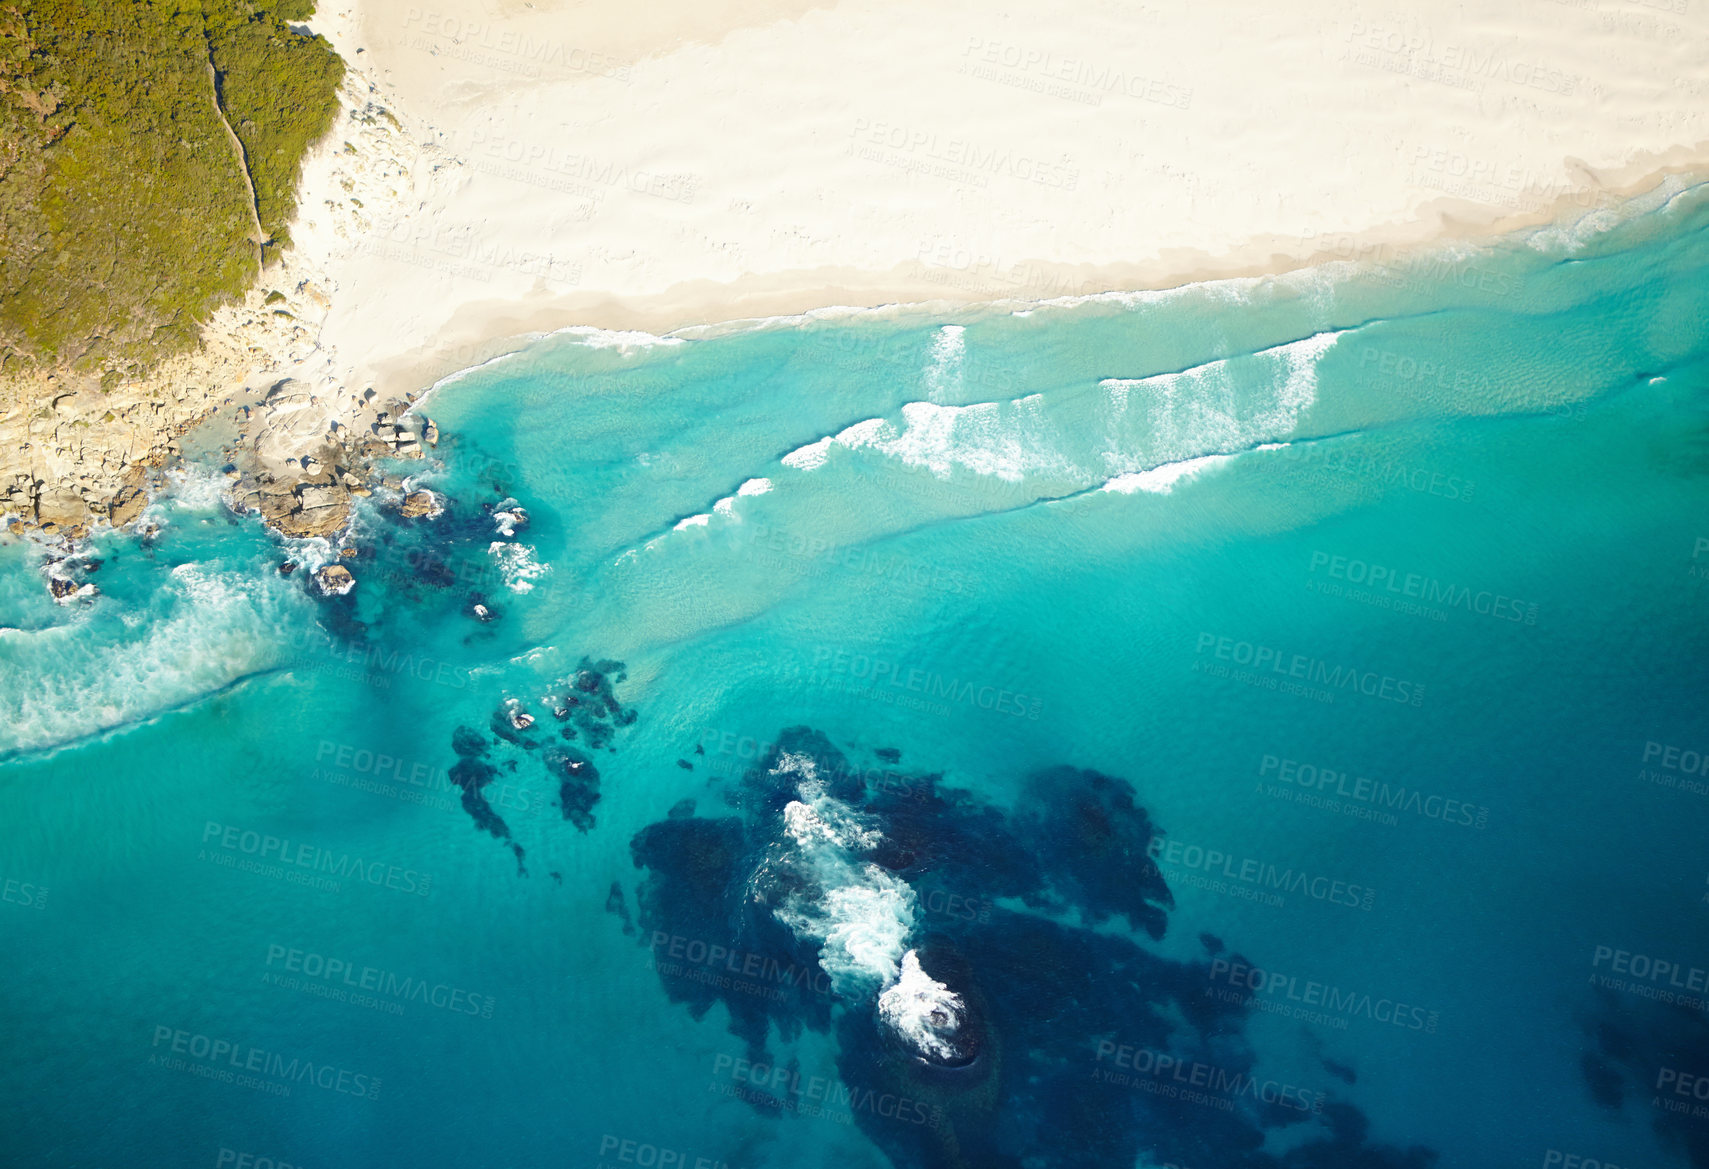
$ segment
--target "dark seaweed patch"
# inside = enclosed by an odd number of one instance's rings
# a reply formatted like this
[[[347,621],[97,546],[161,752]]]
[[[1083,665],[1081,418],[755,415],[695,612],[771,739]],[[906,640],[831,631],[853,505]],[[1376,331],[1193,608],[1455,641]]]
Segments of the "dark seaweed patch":
[[[1646,1116],[1662,1145],[1679,1150],[1694,1169],[1709,1169],[1709,1104],[1697,1093],[1709,1089],[1709,1022],[1688,1004],[1617,1000],[1613,993],[1599,987],[1588,1026],[1589,1042],[1580,1062],[1590,1098],[1604,1109],[1623,1113],[1629,1102],[1637,1116]]]
[[[502,840],[510,839],[509,828],[482,794],[482,790],[497,774],[496,770],[486,759],[490,749],[485,739],[471,727],[459,726],[453,732],[451,745],[460,758],[448,771],[449,778],[460,788],[462,804],[479,828]]]
[[[1030,776],[1014,809],[1004,809],[930,774],[875,779],[856,767],[818,730],[793,726],[726,797],[739,814],[705,819],[680,805],[633,837],[631,857],[643,871],[636,914],[664,993],[700,1019],[719,1003],[755,1061],[808,1029],[836,1036],[838,1071],[854,1121],[897,1167],[1098,1167],[1150,1162],[1257,1169],[1417,1169],[1435,1163],[1434,1151],[1372,1144],[1363,1112],[1325,1092],[1275,1084],[1246,1035],[1247,1007],[1212,993],[1209,959],[1227,950],[1222,938],[1200,934],[1204,957],[1187,961],[1162,957],[1141,944],[1164,935],[1174,899],[1146,856],[1157,830],[1125,779],[1067,766]],[[821,788],[884,833],[862,857],[908,882],[915,894],[914,947],[923,971],[961,998],[964,1011],[952,1054],[927,1057],[878,1019],[875,997],[837,997],[791,975],[757,993],[728,970],[804,972],[818,967],[822,947],[782,926],[772,908],[818,889],[790,865],[782,826],[784,807],[803,796],[800,767],[778,767],[785,755],[807,756]],[[758,1089],[739,1094],[764,1116],[790,1113],[789,1101]],[[958,903],[934,894],[978,890],[987,907],[977,914],[933,909]],[[1285,1154],[1265,1151],[1267,1133],[1296,1129]],[[1215,1087],[1207,1093],[1165,1070],[1186,1067]],[[1334,1077],[1352,1083],[1353,1068],[1336,1064]],[[1113,918],[1126,920],[1132,935],[1109,930]]]
[[[1097,772],[1058,767],[1030,777],[1015,815],[1018,833],[1035,844],[1042,867],[1051,874],[1050,889],[1037,896],[1036,904],[1057,910],[1073,905],[1093,925],[1118,915],[1156,939],[1163,937],[1167,909],[1173,907],[1173,898],[1147,851],[1156,832],[1145,811],[1136,805],[1131,784]]]
[[[548,771],[559,780],[559,799],[563,816],[584,833],[594,826],[593,809],[600,797],[599,789],[600,773],[588,757],[573,748],[553,746],[542,753],[542,761]]]
[[[773,1029],[785,1039],[794,1038],[805,1027],[824,1032],[830,1024],[830,1005],[816,947],[804,946],[763,905],[754,903],[744,892],[755,864],[751,841],[740,819],[733,817],[714,819],[689,817],[659,821],[640,830],[630,843],[635,866],[648,870],[637,891],[637,912],[644,944],[652,951],[654,968],[669,1000],[686,1005],[696,1020],[721,1001],[728,1011],[730,1032],[745,1040],[753,1057],[760,1056]]]
[[[600,798],[601,773],[588,754],[578,748],[551,742],[547,713],[561,724],[561,738],[567,742],[585,740],[591,748],[608,747],[618,727],[634,724],[637,712],[620,704],[613,687],[626,676],[622,662],[583,660],[572,675],[550,687],[532,714],[529,700],[507,695],[491,713],[486,726],[491,742],[476,729],[460,725],[452,734],[452,747],[459,757],[449,774],[463,791],[462,804],[478,827],[503,840],[510,840],[510,830],[481,792],[502,767],[514,774],[530,754],[556,783],[561,816],[583,833],[595,827],[594,810]],[[512,754],[495,762],[489,761],[494,747],[503,747]]]
[[[618,917],[622,923],[624,936],[633,936],[634,926],[624,895],[621,883],[613,880],[610,885],[605,904],[605,911]],[[560,874],[551,874],[561,882]]]

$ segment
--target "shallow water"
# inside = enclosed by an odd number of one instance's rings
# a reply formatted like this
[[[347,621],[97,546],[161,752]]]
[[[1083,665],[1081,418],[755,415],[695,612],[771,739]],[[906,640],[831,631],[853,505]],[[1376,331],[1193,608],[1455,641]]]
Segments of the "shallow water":
[[[306,578],[331,547],[289,546],[223,510],[209,470],[154,507],[158,535],[97,540],[96,597],[55,606],[27,546],[0,547],[0,875],[7,1055],[0,1078],[9,1155],[20,1165],[236,1164],[243,1153],[300,1165],[1243,1165],[1709,1164],[1705,948],[1709,601],[1709,190],[1675,188],[1598,219],[1436,259],[1035,305],[836,314],[655,338],[570,331],[443,384],[427,404],[444,438],[418,476],[451,500],[429,521],[363,505],[349,597],[318,598]]]

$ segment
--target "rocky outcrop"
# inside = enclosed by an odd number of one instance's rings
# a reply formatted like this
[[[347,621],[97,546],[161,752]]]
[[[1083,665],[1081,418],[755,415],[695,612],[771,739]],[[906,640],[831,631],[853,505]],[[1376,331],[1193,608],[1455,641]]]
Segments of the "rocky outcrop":
[[[423,452],[420,440],[407,422],[393,420],[389,412],[383,411],[378,414],[371,430],[386,449],[386,453],[394,457],[423,458]],[[437,427],[434,431],[435,442],[437,438]]]
[[[437,516],[443,509],[438,497],[431,490],[420,490],[411,493],[404,498],[399,507],[399,514],[407,518],[416,518]]]
[[[116,528],[132,522],[139,516],[147,505],[148,499],[140,488],[127,486],[120,489],[109,501],[107,509],[107,517],[110,524]]]
[[[243,301],[217,309],[203,327],[200,349],[168,359],[144,377],[113,383],[69,371],[8,368],[0,375],[0,514],[19,526],[77,540],[101,523],[133,523],[146,505],[144,472],[178,462],[181,438],[198,425],[224,429],[234,476],[232,502],[260,513],[289,535],[328,535],[348,523],[351,492],[364,490],[368,464],[376,458],[420,456],[419,434],[396,420],[410,403],[377,404],[365,384],[348,384],[352,364],[318,341],[341,258],[359,249],[409,207],[413,166],[422,149],[358,69],[350,68],[341,87],[339,120],[305,163],[293,247],[268,265]],[[324,483],[301,461],[329,446],[338,450],[339,478]],[[390,428],[384,438],[373,427],[383,409]],[[298,487],[326,488],[306,495]]]
[[[315,579],[324,595],[334,596],[347,594],[357,583],[352,573],[342,565],[334,563],[323,567],[315,573]]]
[[[496,531],[506,539],[514,538],[517,530],[528,523],[528,513],[512,499],[507,499],[492,514]]]

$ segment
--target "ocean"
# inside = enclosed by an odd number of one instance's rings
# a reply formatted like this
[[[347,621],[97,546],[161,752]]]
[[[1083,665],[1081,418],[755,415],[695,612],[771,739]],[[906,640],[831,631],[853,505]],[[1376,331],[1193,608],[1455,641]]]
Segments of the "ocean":
[[[56,604],[32,543],[0,546],[0,1001],[0,1162],[23,1166],[783,1169],[843,1167],[1601,1167],[1709,1166],[1709,186],[1677,181],[1630,202],[1498,240],[1163,291],[945,309],[838,310],[654,336],[572,329],[442,382],[417,408],[438,423],[439,446],[396,468],[443,498],[439,515],[405,519],[384,492],[360,504],[350,546],[282,540],[221,502],[218,466],[186,466],[137,532],[105,533],[56,573],[95,588]],[[357,578],[348,595],[322,596],[310,574],[336,558]]]

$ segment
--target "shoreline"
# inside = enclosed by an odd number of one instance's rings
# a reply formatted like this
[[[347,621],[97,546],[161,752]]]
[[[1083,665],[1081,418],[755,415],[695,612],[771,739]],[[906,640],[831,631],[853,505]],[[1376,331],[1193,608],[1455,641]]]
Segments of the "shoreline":
[[[0,510],[13,524],[76,539],[98,527],[135,521],[164,469],[193,451],[225,460],[235,501],[287,535],[335,535],[346,530],[351,498],[374,490],[376,460],[427,446],[417,401],[445,380],[569,328],[695,335],[845,314],[966,311],[1091,296],[1148,295],[1214,281],[1265,280],[1341,263],[1397,272],[1538,228],[1564,228],[1673,182],[1709,180],[1708,12],[1630,19],[1549,0],[1469,0],[1447,15],[1408,2],[1351,15],[1337,0],[1311,0],[1285,14],[1251,2],[1233,32],[1225,14],[1070,0],[1058,10],[993,13],[973,0],[745,0],[720,15],[666,0],[668,37],[594,2],[542,0],[500,12],[486,0],[444,0],[431,10],[400,0],[334,0],[310,19],[348,65],[335,125],[304,160],[290,248],[248,294],[207,321],[200,348],[109,394],[77,377],[0,380]]]
[[[745,291],[707,281],[626,303],[614,297],[590,298],[591,308],[530,306],[528,301],[473,302],[458,309],[479,340],[395,358],[376,369],[367,401],[349,393],[320,420],[338,432],[375,424],[376,404],[389,404],[396,420],[415,419],[417,443],[430,420],[423,409],[441,387],[553,336],[576,332],[633,333],[645,344],[696,334],[695,340],[759,328],[787,328],[817,320],[852,319],[882,314],[951,314],[1162,294],[1202,285],[1238,281],[1260,282],[1342,263],[1372,273],[1445,258],[1455,263],[1459,244],[1481,249],[1543,230],[1571,230],[1599,213],[1644,214],[1643,202],[1673,183],[1683,191],[1709,182],[1709,156],[1682,148],[1671,153],[1681,158],[1658,169],[1641,169],[1634,180],[1588,184],[1535,209],[1504,215],[1498,207],[1437,200],[1419,207],[1419,217],[1357,233],[1339,233],[1328,246],[1294,255],[1273,250],[1277,241],[1268,239],[1219,258],[1201,257],[1184,269],[1165,261],[1105,264],[1086,276],[1058,276],[1014,286],[946,291],[932,282],[883,279],[920,268],[916,261],[884,273],[851,273],[841,282],[805,286],[790,273],[748,277]],[[169,492],[170,472],[192,458],[206,462],[212,443],[191,456],[179,441],[205,434],[249,408],[264,435],[274,420],[267,391],[292,383],[305,366],[331,363],[319,346],[302,351],[300,331],[293,361],[276,359],[250,371],[216,404],[211,386],[191,414],[176,421],[165,442],[119,467],[132,514],[116,525],[96,516],[82,535],[28,522],[0,528],[0,542],[31,535],[54,560],[75,556],[89,533],[136,524],[148,504]],[[290,539],[332,539],[332,557],[349,541],[348,502],[310,527],[292,529],[278,505],[268,506],[256,477],[276,470],[254,461],[229,483],[224,499],[235,510],[260,512],[267,526]],[[199,367],[230,368],[242,329],[213,330],[202,350],[173,359],[144,385]],[[379,476],[364,466],[346,485],[357,494],[408,494],[407,477]],[[287,474],[282,494],[296,494],[310,478]],[[1059,272],[1069,266],[1037,264],[1024,269]],[[227,454],[253,440],[241,432]],[[854,303],[863,289],[872,293],[867,303]]]
[[[1298,256],[1265,250],[1285,241],[1263,240],[1219,258],[1203,256],[1184,269],[1168,262],[1111,262],[1083,276],[1066,274],[1070,266],[1026,261],[1016,267],[1047,272],[1044,280],[955,291],[907,275],[921,265],[904,263],[888,273],[849,273],[835,282],[802,281],[792,273],[748,277],[736,288],[702,281],[644,298],[589,297],[585,307],[531,307],[527,301],[469,302],[458,309],[468,341],[392,358],[376,371],[375,385],[393,396],[416,394],[422,400],[445,384],[553,336],[584,330],[610,334],[633,333],[659,341],[697,332],[699,340],[732,332],[886,313],[956,313],[1007,306],[1024,307],[1170,293],[1206,284],[1273,279],[1344,263],[1368,273],[1400,270],[1439,259],[1457,263],[1459,244],[1482,250],[1542,230],[1571,230],[1598,213],[1643,214],[1642,202],[1677,180],[1681,191],[1709,183],[1709,142],[1697,148],[1678,148],[1679,160],[1657,168],[1632,167],[1638,177],[1581,187],[1537,209],[1502,215],[1497,207],[1438,200],[1419,207],[1420,218],[1332,236],[1336,242]]]

